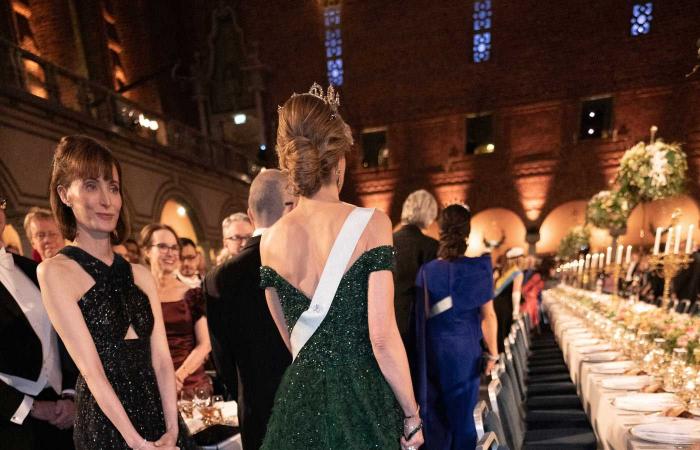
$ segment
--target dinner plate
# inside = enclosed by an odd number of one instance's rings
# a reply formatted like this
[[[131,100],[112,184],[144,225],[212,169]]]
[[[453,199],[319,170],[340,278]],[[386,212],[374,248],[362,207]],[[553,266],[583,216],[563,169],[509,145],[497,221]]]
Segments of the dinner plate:
[[[584,356],[582,361],[589,362],[603,362],[612,361],[617,358],[622,354],[616,351],[605,351],[607,352],[592,353]]]
[[[647,441],[666,444],[689,445],[700,443],[700,421],[685,419],[681,419],[676,421],[670,422],[652,423],[637,425],[631,428],[630,432],[634,436],[640,439]]]
[[[576,339],[571,342],[573,346],[578,347],[584,347],[598,344],[601,342],[599,338],[585,337],[587,338],[582,338]]]
[[[654,382],[654,378],[647,375],[643,375],[639,376],[617,376],[603,379],[601,382],[602,387],[607,389],[622,390],[639,390],[648,385]]]
[[[591,368],[591,372],[599,374],[622,374],[626,371],[636,366],[633,361],[614,361],[596,365]]]
[[[635,393],[614,398],[612,403],[616,408],[629,411],[642,412],[659,412],[671,407],[682,406],[682,402],[675,395],[668,393]]]
[[[612,346],[606,342],[598,344],[582,347],[578,349],[579,353],[584,354],[588,354],[612,350]]]

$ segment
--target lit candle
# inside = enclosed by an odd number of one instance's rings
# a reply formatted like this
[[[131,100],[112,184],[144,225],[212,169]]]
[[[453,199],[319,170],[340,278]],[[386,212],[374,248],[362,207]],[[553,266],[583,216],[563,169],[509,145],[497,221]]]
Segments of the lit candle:
[[[653,252],[654,255],[658,255],[660,248],[661,240],[661,236],[663,231],[663,227],[657,227],[655,240]]]
[[[612,256],[612,248],[610,245],[607,249],[606,260],[605,265],[606,263],[606,266],[611,264]]]
[[[622,245],[618,245],[616,252],[616,256],[615,263],[617,264],[621,264],[622,261],[623,247]]]
[[[599,255],[596,253],[592,255],[592,259],[591,266],[594,271],[598,269],[598,261]]]
[[[630,245],[628,245],[626,251],[625,263],[628,264],[630,264],[631,260],[632,246]]]
[[[685,253],[689,255],[692,251],[693,244],[694,238],[693,234],[694,228],[694,224],[690,224],[688,230],[686,245],[686,248]]]
[[[665,246],[664,251],[665,254],[669,254],[671,251],[672,240],[673,232],[673,227],[669,227],[667,233],[667,237]]]
[[[583,273],[584,265],[584,259],[582,258],[580,259],[579,260],[579,273],[581,274]]]
[[[599,267],[601,270],[604,269],[605,262],[604,259],[605,256],[603,252],[602,252],[600,253],[599,254]]]
[[[585,264],[584,269],[587,270],[590,268],[591,259],[591,255],[590,254],[586,254],[585,257]]]

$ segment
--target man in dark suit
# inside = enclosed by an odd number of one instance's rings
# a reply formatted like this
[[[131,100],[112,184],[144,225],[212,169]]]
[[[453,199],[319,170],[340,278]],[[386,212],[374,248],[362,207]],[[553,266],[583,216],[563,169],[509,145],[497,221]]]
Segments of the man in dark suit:
[[[43,306],[36,276],[37,265],[34,261],[6,252],[3,244],[0,240],[0,447],[15,450],[73,449],[72,433],[75,411],[73,400],[77,371],[60,342]],[[0,197],[0,236],[5,226],[5,200]]]
[[[262,232],[273,224],[294,206],[294,198],[288,193],[286,177],[279,170],[267,170],[258,175],[250,186],[248,214],[255,228],[253,235],[246,243],[238,255],[217,267],[207,275],[204,284],[207,301],[207,312],[214,359],[218,374],[231,394],[237,392],[239,418],[243,450],[257,450],[262,444],[276,391],[285,370],[291,361],[291,357],[277,329],[267,306],[264,290],[260,288],[260,241]]]
[[[424,264],[436,258],[438,246],[438,241],[423,234],[421,230],[427,228],[435,219],[437,215],[437,202],[431,194],[424,190],[419,190],[410,194],[404,202],[402,212],[402,227],[394,233],[393,237],[396,256],[395,289],[394,303],[398,328],[410,356],[411,346],[409,340],[411,315],[411,311],[415,298],[416,276],[420,267]]]

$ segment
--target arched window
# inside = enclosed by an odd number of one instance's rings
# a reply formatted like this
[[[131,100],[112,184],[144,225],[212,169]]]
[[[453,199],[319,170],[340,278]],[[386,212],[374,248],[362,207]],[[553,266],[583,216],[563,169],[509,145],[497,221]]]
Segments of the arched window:
[[[198,241],[194,226],[190,216],[191,212],[189,208],[177,201],[173,200],[167,200],[161,213],[160,222],[169,225],[175,230],[179,237],[186,237],[197,243]]]

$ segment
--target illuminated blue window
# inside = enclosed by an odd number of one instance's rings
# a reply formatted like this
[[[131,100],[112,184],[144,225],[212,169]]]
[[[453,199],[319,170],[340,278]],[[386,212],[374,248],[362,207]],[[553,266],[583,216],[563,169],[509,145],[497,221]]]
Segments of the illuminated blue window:
[[[326,7],[324,13],[325,35],[325,41],[327,68],[327,74],[329,83],[335,86],[341,86],[343,82],[342,40],[340,24],[341,26],[340,7],[336,5]]]
[[[491,18],[492,14],[491,7],[491,0],[485,0],[483,1],[477,1],[474,3],[473,26],[474,31],[478,32],[482,30],[487,30],[491,28]]]
[[[486,61],[490,58],[491,42],[491,33],[489,32],[475,34],[473,40],[473,60],[477,63]]]
[[[651,28],[653,6],[653,2],[647,2],[633,5],[631,23],[631,36],[637,36],[649,33]]]
[[[473,62],[478,63],[490,60],[491,44],[492,12],[492,0],[476,0],[473,5],[473,13],[472,17],[473,21],[473,46],[472,48]]]

